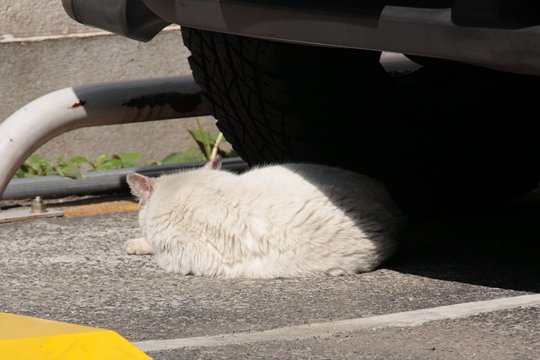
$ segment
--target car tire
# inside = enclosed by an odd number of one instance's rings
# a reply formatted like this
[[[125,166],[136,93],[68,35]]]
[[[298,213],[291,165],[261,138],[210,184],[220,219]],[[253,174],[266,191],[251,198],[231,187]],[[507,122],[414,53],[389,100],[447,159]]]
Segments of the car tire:
[[[429,87],[439,80],[450,81],[455,85],[468,79],[444,72],[426,77],[422,71],[407,77],[391,78],[380,64],[378,52],[308,46],[269,41],[182,27],[184,44],[192,51],[189,61],[195,80],[201,87],[218,127],[240,156],[251,166],[292,161],[320,163],[344,168],[370,175],[385,183],[402,207],[409,209],[430,209],[434,207],[498,202],[526,192],[536,186],[538,171],[527,169],[523,166],[533,154],[528,143],[511,141],[518,148],[502,153],[496,150],[508,127],[487,127],[479,121],[480,131],[470,131],[470,124],[456,113],[467,113],[467,104],[453,107],[444,97],[449,95],[447,91],[430,91]],[[415,91],[423,86],[426,90],[415,96]],[[442,120],[432,118],[439,111]]]

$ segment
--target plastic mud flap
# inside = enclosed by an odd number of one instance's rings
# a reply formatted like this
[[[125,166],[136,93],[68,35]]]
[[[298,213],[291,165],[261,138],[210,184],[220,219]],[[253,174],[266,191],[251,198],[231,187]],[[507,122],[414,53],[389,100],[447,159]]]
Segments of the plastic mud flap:
[[[170,23],[157,16],[146,6],[142,0],[62,0],[64,8],[68,15],[75,20],[80,23],[105,30],[140,41],[149,41]]]

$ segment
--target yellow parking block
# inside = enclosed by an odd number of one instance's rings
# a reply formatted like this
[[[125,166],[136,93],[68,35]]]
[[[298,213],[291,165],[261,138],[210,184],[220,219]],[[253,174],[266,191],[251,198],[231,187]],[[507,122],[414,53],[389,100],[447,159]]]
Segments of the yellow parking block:
[[[88,359],[113,360],[134,359],[152,359],[114,331],[29,317],[4,313],[0,313],[0,359],[18,360],[37,359],[41,360],[56,359],[71,359],[84,360]]]

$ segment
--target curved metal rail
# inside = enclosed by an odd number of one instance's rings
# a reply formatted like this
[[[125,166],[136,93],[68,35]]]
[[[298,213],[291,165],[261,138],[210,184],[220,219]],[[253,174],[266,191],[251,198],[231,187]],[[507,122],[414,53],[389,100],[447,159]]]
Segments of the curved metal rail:
[[[42,145],[51,139],[65,132],[84,127],[182,118],[209,115],[200,95],[201,90],[191,77],[172,77],[155,79],[95,84],[66,88],[49,93],[29,103],[17,111],[0,124],[0,199],[14,173],[26,159],[30,155]]]

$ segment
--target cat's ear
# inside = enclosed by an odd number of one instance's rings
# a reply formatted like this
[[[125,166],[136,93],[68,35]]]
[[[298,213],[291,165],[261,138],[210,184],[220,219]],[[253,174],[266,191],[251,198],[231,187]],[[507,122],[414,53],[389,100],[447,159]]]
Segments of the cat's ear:
[[[216,156],[215,158],[207,162],[203,167],[204,169],[219,170],[221,167],[222,162],[220,156]]]
[[[148,200],[150,197],[155,187],[155,180],[137,173],[133,173],[127,175],[126,179],[129,186],[133,195],[143,200]]]

